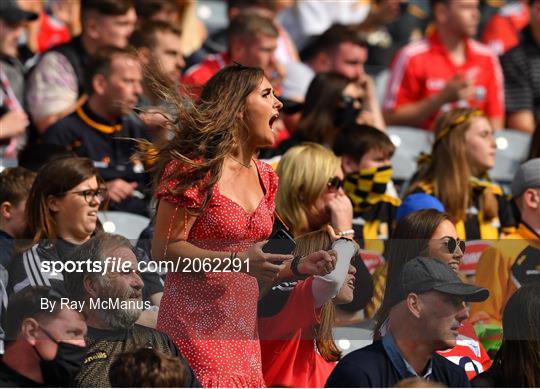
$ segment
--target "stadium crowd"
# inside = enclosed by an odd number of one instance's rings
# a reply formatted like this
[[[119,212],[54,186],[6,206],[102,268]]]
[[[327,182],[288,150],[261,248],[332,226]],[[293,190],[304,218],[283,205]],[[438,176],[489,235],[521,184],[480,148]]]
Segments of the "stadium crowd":
[[[216,28],[204,23],[196,0],[0,0],[0,387],[540,387],[540,0],[225,0],[227,28]],[[430,138],[430,150],[418,151],[416,168],[398,177],[391,164],[406,145],[397,135]],[[107,215],[117,214],[145,220],[138,236],[107,228]],[[501,183],[489,177],[505,148],[519,155]],[[509,133],[503,145],[495,137]]]

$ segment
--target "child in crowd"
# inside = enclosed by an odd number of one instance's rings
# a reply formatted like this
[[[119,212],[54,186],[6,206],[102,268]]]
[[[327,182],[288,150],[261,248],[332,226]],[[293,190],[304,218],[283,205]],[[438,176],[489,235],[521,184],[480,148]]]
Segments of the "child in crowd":
[[[336,155],[341,156],[341,163],[344,174],[344,191],[353,204],[354,213],[353,226],[356,239],[363,243],[361,247],[382,253],[384,247],[380,239],[388,240],[395,223],[396,211],[400,203],[392,182],[392,169],[390,160],[396,148],[387,135],[383,132],[371,126],[353,124],[344,128],[336,139],[333,148]]]

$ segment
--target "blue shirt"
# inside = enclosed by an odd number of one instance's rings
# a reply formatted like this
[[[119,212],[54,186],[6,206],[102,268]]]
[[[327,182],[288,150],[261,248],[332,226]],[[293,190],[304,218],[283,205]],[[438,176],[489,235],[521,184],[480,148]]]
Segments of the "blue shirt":
[[[422,376],[418,375],[412,366],[408,362],[401,353],[395,342],[394,336],[389,332],[382,338],[382,345],[395,369],[396,369],[402,378],[417,377],[423,378],[429,380],[433,372],[432,359],[430,359],[425,372]]]

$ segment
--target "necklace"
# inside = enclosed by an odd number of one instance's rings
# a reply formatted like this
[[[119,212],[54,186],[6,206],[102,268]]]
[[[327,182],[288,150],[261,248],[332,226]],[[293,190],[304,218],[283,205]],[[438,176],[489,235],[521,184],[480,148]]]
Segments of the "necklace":
[[[233,160],[241,165],[246,168],[249,169],[252,167],[251,161],[251,159],[249,164],[245,164],[231,155],[230,154],[230,158],[233,159]]]

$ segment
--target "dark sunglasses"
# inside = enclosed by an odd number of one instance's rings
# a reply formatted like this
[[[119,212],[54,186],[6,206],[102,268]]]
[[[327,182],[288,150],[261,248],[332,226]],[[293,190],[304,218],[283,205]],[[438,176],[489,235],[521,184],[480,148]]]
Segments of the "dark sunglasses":
[[[456,253],[455,252],[457,247],[459,246],[460,250],[464,255],[466,248],[466,242],[462,240],[457,239],[457,240],[449,236],[448,241],[444,242],[447,247],[450,254]]]
[[[361,97],[354,97],[347,95],[342,95],[341,98],[341,103],[344,105],[353,105],[355,102],[361,104],[359,105],[363,105],[363,98]]]
[[[337,176],[333,176],[335,177],[330,178],[327,184],[328,189],[338,190],[343,187],[343,180]]]

